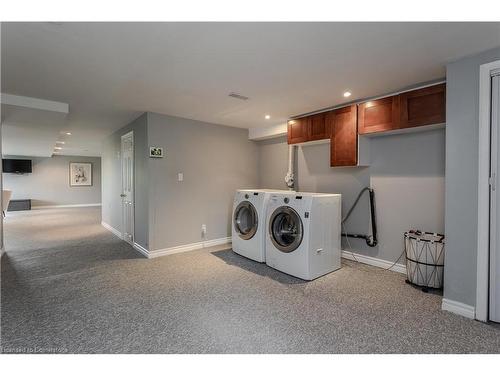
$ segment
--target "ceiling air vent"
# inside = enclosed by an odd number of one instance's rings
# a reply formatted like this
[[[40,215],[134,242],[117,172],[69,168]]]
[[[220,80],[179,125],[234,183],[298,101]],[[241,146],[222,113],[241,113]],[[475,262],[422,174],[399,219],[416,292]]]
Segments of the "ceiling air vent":
[[[248,100],[249,98],[243,95],[236,93],[232,92],[227,96],[232,97],[236,99],[243,100]]]

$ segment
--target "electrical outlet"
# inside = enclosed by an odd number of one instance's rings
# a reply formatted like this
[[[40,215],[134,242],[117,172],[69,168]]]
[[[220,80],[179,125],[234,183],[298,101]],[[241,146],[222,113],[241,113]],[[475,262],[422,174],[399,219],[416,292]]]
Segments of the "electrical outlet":
[[[207,231],[207,228],[205,224],[202,224],[201,228],[202,236],[205,236]]]

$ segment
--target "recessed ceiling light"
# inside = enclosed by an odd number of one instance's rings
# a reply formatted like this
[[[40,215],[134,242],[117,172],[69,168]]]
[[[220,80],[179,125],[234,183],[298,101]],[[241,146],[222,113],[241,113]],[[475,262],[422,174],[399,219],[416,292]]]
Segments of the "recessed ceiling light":
[[[351,96],[351,92],[349,91],[345,91],[343,94],[344,98],[345,96],[346,98]]]
[[[64,134],[68,135],[72,135],[72,133],[71,132],[67,132]]]
[[[265,115],[265,118],[266,120],[270,119],[271,116],[269,115]]]

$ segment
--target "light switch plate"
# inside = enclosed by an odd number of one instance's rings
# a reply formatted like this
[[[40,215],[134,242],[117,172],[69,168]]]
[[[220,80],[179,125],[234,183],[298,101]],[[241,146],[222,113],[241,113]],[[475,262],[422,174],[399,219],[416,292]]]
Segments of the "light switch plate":
[[[183,181],[183,173],[181,172],[182,173],[178,173],[178,181],[181,182]]]

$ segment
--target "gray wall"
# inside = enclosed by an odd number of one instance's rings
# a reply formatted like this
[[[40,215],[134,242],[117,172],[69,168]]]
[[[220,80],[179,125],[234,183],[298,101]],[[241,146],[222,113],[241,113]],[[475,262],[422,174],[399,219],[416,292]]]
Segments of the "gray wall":
[[[253,142],[248,140],[248,130],[233,128],[170,116],[148,113],[148,132],[149,146],[164,147],[165,157],[161,159],[149,159],[150,179],[150,249],[160,249],[202,241],[201,224],[207,224],[207,240],[230,236],[230,222],[234,193],[237,188],[258,187],[258,146]],[[184,173],[184,182],[178,182],[176,175],[180,172]]]
[[[134,219],[135,235],[135,242],[147,249],[149,248],[149,242],[148,238],[149,234],[148,220],[149,198],[148,191],[149,187],[148,183],[149,179],[147,137],[147,115],[143,114],[128,125],[109,136],[103,143],[102,164],[102,221],[110,225],[116,229],[122,232],[122,211],[120,193],[121,195],[121,165],[120,161],[121,141],[121,136],[133,130],[134,134],[134,153],[135,175],[134,182],[135,194],[135,215]]]
[[[447,116],[446,143],[446,207],[445,211],[446,229],[446,265],[444,281],[444,298],[475,306],[476,288],[477,227],[478,144],[479,93],[479,71],[480,65],[500,59],[500,47],[492,50],[451,63],[447,67]]]
[[[4,158],[27,159],[32,159],[32,174],[27,174],[19,175],[8,173],[3,173],[3,189],[12,190],[12,199],[24,199],[31,198],[33,206],[69,205],[76,204],[97,204],[101,203],[101,159],[97,157],[71,156],[54,156],[49,158],[39,157],[3,156]],[[69,182],[69,162],[89,162],[93,163],[92,180],[93,185],[89,187],[70,187]]]
[[[444,129],[423,132],[379,137],[371,139],[371,167],[341,168],[331,168],[329,164],[329,144],[298,146],[296,166],[297,189],[301,191],[342,193],[343,214],[352,205],[357,195],[362,188],[370,185],[375,189],[378,227],[379,233],[379,245],[374,248],[368,247],[363,240],[350,239],[350,243],[355,252],[391,261],[397,260],[402,251],[402,233],[410,228],[417,228],[422,230],[444,232],[444,194],[445,144]],[[284,179],[287,168],[287,146],[285,137],[259,142],[259,154],[260,188],[285,188]],[[370,226],[368,197],[366,193],[346,224],[347,231],[354,233],[369,233]],[[348,245],[343,241],[344,249]]]
[[[0,212],[0,216],[1,216],[0,221],[0,257],[2,256],[4,251],[3,232],[3,220],[4,220],[3,216]],[[2,167],[2,163],[0,163],[0,191],[2,191],[3,187],[3,178]],[[0,121],[0,155],[2,155],[2,149],[1,145],[2,141],[2,125]],[[3,211],[3,206],[2,199],[0,199],[0,210],[1,211]]]

